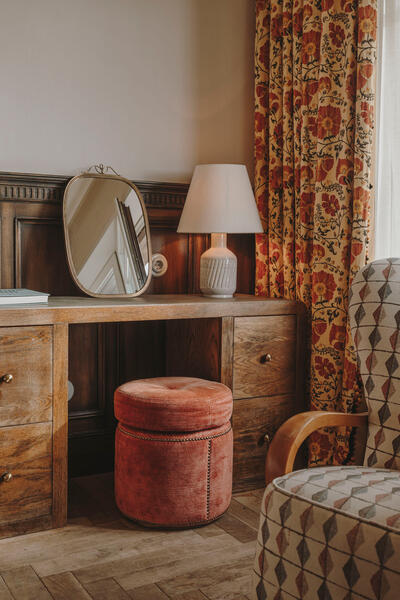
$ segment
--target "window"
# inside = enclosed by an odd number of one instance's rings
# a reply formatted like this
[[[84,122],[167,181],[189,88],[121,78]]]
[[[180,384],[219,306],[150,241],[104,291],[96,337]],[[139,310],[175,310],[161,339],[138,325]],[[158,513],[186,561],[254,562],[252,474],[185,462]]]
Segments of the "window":
[[[378,0],[379,10],[378,20],[379,36],[377,94],[377,153],[376,176],[376,194],[374,223],[375,239],[375,258],[392,257],[400,257],[400,2],[396,0]]]

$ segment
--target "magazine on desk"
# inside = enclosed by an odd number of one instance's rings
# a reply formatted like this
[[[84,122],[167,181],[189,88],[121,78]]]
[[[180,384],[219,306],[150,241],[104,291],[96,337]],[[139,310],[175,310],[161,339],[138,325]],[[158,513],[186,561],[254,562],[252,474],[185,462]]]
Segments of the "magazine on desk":
[[[0,305],[12,304],[33,303],[39,303],[48,302],[48,298],[50,294],[45,293],[22,288],[17,289],[0,289]]]

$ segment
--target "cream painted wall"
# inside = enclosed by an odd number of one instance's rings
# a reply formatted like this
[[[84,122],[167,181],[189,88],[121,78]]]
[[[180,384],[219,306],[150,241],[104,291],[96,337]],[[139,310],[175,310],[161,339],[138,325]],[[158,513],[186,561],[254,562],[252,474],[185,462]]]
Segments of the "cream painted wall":
[[[189,181],[195,164],[210,162],[245,162],[252,173],[254,0],[0,0],[1,12],[0,58],[2,85],[0,96],[0,170],[39,173],[74,174],[94,163],[110,164],[125,177],[170,181]]]

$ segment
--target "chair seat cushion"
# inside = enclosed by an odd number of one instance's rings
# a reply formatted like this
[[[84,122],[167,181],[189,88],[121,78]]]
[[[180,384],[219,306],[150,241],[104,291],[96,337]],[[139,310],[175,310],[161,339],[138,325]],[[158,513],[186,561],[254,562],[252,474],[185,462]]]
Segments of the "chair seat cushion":
[[[296,471],[274,481],[276,489],[282,490],[299,498],[334,509],[362,520],[367,520],[382,526],[400,530],[400,472],[390,470],[365,467],[342,466],[340,467],[323,467]]]
[[[115,416],[120,422],[138,429],[142,429],[150,431],[183,431],[188,432],[204,430],[218,427],[228,422],[232,413],[232,392],[228,387],[218,382],[209,381],[197,378],[181,377],[161,377],[157,378],[135,380],[121,385],[116,391],[114,397],[114,404]]]
[[[262,504],[262,510],[255,565],[254,598],[292,598],[304,600],[318,598],[339,600],[353,598],[396,600],[400,597],[400,472],[364,467],[344,466],[340,467],[321,467],[294,472],[274,480],[266,489]]]

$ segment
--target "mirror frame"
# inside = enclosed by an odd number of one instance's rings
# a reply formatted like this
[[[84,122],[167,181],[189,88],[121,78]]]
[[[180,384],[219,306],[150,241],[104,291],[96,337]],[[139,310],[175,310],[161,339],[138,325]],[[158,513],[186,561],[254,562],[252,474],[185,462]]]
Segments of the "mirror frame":
[[[63,200],[63,225],[65,244],[69,270],[74,282],[78,287],[82,291],[89,296],[96,298],[115,299],[133,298],[139,296],[145,292],[150,284],[152,275],[152,255],[150,229],[146,206],[140,192],[134,183],[118,175],[84,172],[70,179],[64,191]],[[110,180],[115,180],[124,182],[134,190],[139,200],[143,212],[145,225],[147,233],[148,269],[148,273],[146,281],[143,287],[133,294],[97,294],[85,288],[79,281],[72,259],[72,255],[66,222],[66,204],[65,200],[68,191],[75,181],[79,179],[86,179],[91,178]]]

